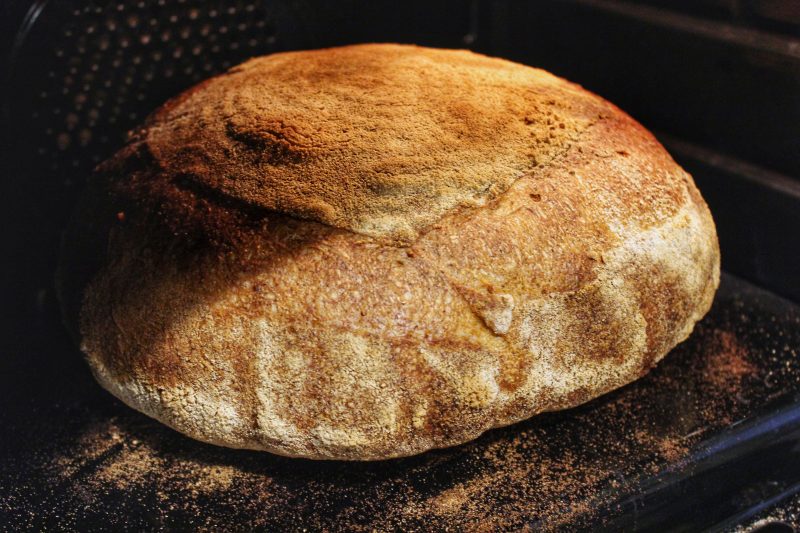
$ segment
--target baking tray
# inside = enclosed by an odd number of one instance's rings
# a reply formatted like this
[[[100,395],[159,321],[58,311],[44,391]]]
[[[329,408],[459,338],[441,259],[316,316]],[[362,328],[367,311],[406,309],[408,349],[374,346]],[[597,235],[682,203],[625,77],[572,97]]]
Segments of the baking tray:
[[[61,328],[54,300],[45,292],[31,315],[17,317],[28,329],[6,339],[2,384],[0,491],[0,517],[8,530],[274,530],[278,531],[504,530],[528,527],[538,530],[730,530],[800,489],[800,307],[725,273],[712,310],[695,331],[645,378],[575,409],[542,415],[509,427],[490,431],[472,443],[404,459],[368,463],[322,462],[283,458],[265,453],[225,449],[193,441],[126,407],[95,384],[81,357]]]

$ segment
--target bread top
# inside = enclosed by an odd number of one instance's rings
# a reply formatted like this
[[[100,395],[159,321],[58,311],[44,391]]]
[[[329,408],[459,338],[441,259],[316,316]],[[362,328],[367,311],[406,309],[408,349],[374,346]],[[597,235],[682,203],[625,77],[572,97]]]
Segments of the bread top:
[[[517,178],[550,162],[569,147],[599,117],[615,108],[579,87],[538,69],[465,51],[433,49],[405,45],[369,44],[319,50],[282,53],[253,59],[199,85],[168,102],[133,133],[132,144],[105,166],[130,172],[131,160],[146,156],[151,171],[144,196],[175,204],[175,188],[217,197],[239,206],[276,211],[400,244],[408,244],[439,219],[458,208],[482,206],[506,191]]]

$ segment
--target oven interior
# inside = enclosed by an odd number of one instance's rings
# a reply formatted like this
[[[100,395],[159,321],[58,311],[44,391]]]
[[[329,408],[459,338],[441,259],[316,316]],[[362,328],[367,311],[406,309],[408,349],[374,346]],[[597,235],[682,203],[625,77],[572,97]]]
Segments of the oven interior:
[[[0,466],[0,518],[19,528],[138,529],[143,528],[318,529],[520,528],[640,530],[732,528],[777,515],[789,529],[800,511],[800,229],[800,9],[796,2],[775,0],[608,0],[369,2],[143,0],[133,1],[6,1],[2,6],[2,211],[3,278],[2,401],[0,447],[10,459]],[[372,41],[466,48],[545,68],[611,100],[649,128],[693,176],[711,208],[718,228],[725,276],[713,310],[687,342],[645,379],[571,411],[540,416],[512,427],[491,431],[473,443],[412,458],[367,464],[319,463],[216,448],[191,441],[131,410],[100,389],[61,325],[52,285],[60,234],[87,174],[124,142],[125,134],[163,101],[197,82],[258,54]]]

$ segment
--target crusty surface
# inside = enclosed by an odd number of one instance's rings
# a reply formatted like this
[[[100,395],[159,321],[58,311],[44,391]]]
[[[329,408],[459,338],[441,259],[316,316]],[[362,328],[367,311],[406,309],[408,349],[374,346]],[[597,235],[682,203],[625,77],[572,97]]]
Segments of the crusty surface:
[[[214,189],[251,204],[389,240],[411,242],[421,230],[455,207],[482,205],[507,189],[522,174],[551,160],[587,127],[605,104],[577,87],[540,70],[467,52],[391,45],[365,45],[334,49],[276,54],[248,61],[180,96],[155,113],[137,134],[162,170],[159,177]]]
[[[195,438],[231,447],[262,449],[289,456],[366,460],[408,455],[468,441],[486,430],[548,411],[577,405],[641,376],[688,334],[710,306],[719,278],[719,253],[713,221],[692,180],[645,129],[609,103],[542,71],[466,52],[391,45],[365,45],[257,58],[187,92],[156,112],[125,149],[103,166],[87,196],[102,214],[79,213],[64,243],[104,242],[104,253],[90,281],[70,280],[71,253],[62,268],[62,299],[79,301],[81,345],[99,382],[128,404]]]

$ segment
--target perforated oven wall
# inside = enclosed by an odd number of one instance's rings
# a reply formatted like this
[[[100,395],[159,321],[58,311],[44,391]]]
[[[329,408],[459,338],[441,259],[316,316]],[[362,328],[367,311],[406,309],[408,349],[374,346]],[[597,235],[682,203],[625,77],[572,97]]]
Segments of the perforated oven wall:
[[[35,166],[73,180],[71,169],[88,170],[120,145],[127,130],[139,123],[149,111],[185,87],[224,70],[247,57],[270,52],[276,48],[275,28],[264,0],[204,3],[196,0],[143,0],[136,2],[88,3],[83,7],[44,6],[44,11],[23,46],[40,49],[15,64],[15,82],[29,86],[28,102],[19,102],[20,109],[30,109],[30,123],[27,128],[37,161]],[[49,46],[29,42],[42,39],[42,32],[50,33]],[[38,59],[39,65],[29,65],[33,58]],[[45,65],[40,73],[30,71]],[[54,22],[61,22],[60,27],[50,27]],[[32,76],[26,83],[21,78],[25,76]]]

